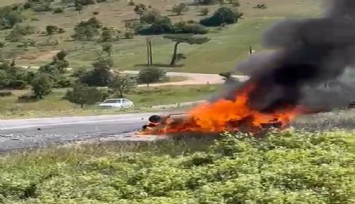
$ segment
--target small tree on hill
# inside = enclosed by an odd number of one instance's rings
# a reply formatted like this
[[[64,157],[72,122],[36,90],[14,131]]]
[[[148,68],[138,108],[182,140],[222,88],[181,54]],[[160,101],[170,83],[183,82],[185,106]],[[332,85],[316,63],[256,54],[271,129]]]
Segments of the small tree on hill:
[[[205,16],[208,15],[209,11],[209,9],[207,8],[201,8],[200,11],[199,11],[201,16]]]
[[[141,4],[135,5],[134,10],[134,12],[141,17],[143,16],[141,15],[145,14],[143,13],[147,11],[147,8],[145,4],[139,3]]]
[[[100,39],[101,42],[109,42],[118,41],[120,37],[119,36],[120,31],[116,30],[113,28],[104,27],[102,30],[101,36]]]
[[[59,28],[57,26],[49,25],[45,27],[47,28],[46,29],[47,35],[51,35],[58,31]]]
[[[42,72],[54,75],[60,74],[65,72],[65,68],[68,68],[69,66],[69,62],[64,58],[67,56],[67,52],[63,50],[62,50],[56,54],[53,58],[53,60],[51,63],[44,65],[39,68],[39,71]]]
[[[140,20],[142,23],[151,24],[155,23],[161,20],[163,17],[159,11],[160,10],[154,9],[150,9],[152,10],[148,10],[145,12],[143,12],[142,17],[141,15]]]
[[[162,70],[158,68],[154,67],[149,67],[144,69],[143,69],[139,72],[138,77],[138,82],[141,83],[147,84],[148,88],[149,86],[149,84],[154,83],[159,81],[166,76],[166,73]]]
[[[172,7],[172,12],[176,14],[177,15],[181,15],[183,13],[188,11],[189,10],[188,6],[184,3],[181,3]]]
[[[176,64],[177,54],[178,45],[181,43],[196,44],[202,44],[207,42],[210,40],[209,38],[204,36],[200,36],[189,34],[173,34],[171,35],[165,35],[162,37],[172,40],[174,43],[175,41],[174,49],[171,62],[170,61],[170,65],[174,65]]]
[[[49,74],[39,73],[32,79],[32,84],[31,82],[32,87],[32,91],[35,97],[39,99],[43,99],[43,95],[44,96],[48,95],[51,91],[53,84],[52,80],[51,79],[48,75]]]
[[[97,18],[93,17],[86,21],[82,21],[77,25],[76,25],[74,29],[75,33],[72,37],[76,40],[87,41],[93,40],[99,37],[100,35],[100,29],[102,28],[102,24]]]
[[[112,46],[112,44],[108,43],[104,43],[106,44],[102,44],[102,51],[106,53],[109,57],[111,57],[113,49]]]
[[[126,75],[116,75],[109,84],[109,88],[113,90],[113,91],[117,97],[124,97],[124,94],[128,93],[133,90],[136,86],[137,85],[136,80]]]
[[[112,60],[110,59],[99,59],[99,60],[93,63],[93,69],[83,74],[79,79],[82,83],[86,83],[90,86],[107,86],[110,81],[111,81],[112,77],[111,69],[112,65]]]
[[[86,84],[76,83],[71,90],[68,90],[64,98],[70,102],[73,103],[78,104],[82,108],[86,105],[91,105],[102,100],[103,100],[103,95],[101,91],[95,87],[90,87]]]

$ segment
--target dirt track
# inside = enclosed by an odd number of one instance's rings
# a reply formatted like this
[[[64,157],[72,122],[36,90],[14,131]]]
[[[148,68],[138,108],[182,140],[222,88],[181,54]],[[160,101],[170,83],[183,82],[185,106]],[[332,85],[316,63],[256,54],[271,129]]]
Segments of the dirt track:
[[[156,86],[177,85],[190,85],[211,84],[221,84],[225,82],[222,77],[217,74],[207,74],[193,73],[173,72],[167,72],[167,76],[173,77],[176,76],[180,76],[186,78],[186,80],[174,82],[170,82],[162,83],[151,84],[150,86]],[[123,71],[123,73],[130,74],[138,74],[138,71]],[[243,80],[247,78],[246,76],[238,75],[237,76],[233,76],[240,80]],[[146,85],[142,85],[140,86],[144,86]]]
[[[165,86],[170,85],[174,86],[183,85],[193,85],[214,84],[222,84],[225,82],[222,77],[217,74],[208,74],[194,73],[174,72],[167,72],[167,76],[174,77],[178,77],[178,76],[186,78],[186,80],[173,82],[157,83],[149,85],[152,86]],[[234,77],[240,80],[244,80],[248,78],[247,77],[242,75],[234,75]],[[138,74],[138,71],[134,71],[126,70],[122,73],[129,74]],[[22,66],[20,67],[27,68],[37,69],[40,67],[36,66]],[[139,85],[142,86],[147,86],[145,85]],[[70,69],[72,68],[67,68]]]

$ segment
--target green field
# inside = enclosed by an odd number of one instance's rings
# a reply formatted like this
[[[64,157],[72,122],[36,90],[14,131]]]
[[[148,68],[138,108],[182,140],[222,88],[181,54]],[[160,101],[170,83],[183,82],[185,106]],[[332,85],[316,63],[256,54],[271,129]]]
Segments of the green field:
[[[239,23],[220,29],[215,29],[208,35],[212,41],[202,45],[192,45],[182,44],[179,48],[179,52],[184,53],[187,59],[182,62],[184,65],[180,68],[174,68],[175,71],[211,73],[218,73],[232,69],[239,62],[248,56],[249,45],[258,51],[260,48],[260,38],[265,28],[275,21],[280,20],[286,17],[298,17],[313,16],[319,13],[321,7],[320,0],[311,0],[307,1],[301,0],[290,1],[276,0],[253,1],[245,0],[240,0],[240,6],[239,10],[244,13],[244,18]],[[29,47],[27,52],[22,48],[17,48],[15,44],[6,46],[3,51],[7,55],[16,55],[19,64],[28,65],[38,65],[45,62],[51,61],[54,53],[61,49],[67,49],[70,53],[68,57],[72,67],[89,66],[93,59],[97,58],[101,46],[95,42],[76,42],[69,39],[73,31],[73,27],[79,22],[92,16],[93,11],[101,12],[96,17],[101,20],[106,25],[121,28],[123,20],[137,17],[132,10],[132,6],[128,6],[126,1],[114,1],[110,3],[101,3],[93,6],[89,6],[83,10],[81,15],[78,15],[76,11],[68,10],[61,14],[46,13],[38,15],[39,21],[30,22],[37,27],[39,31],[44,31],[45,26],[51,24],[57,25],[65,29],[66,33],[52,36],[51,38],[56,39],[60,42],[57,46],[45,46]],[[139,65],[146,64],[145,41],[145,37],[138,36],[134,39],[123,39],[113,44],[114,48],[113,56],[116,69],[139,69]],[[173,43],[158,36],[153,36],[153,50],[154,54],[153,59],[155,64],[168,64],[172,53]],[[179,1],[175,0],[171,2],[160,0],[148,0],[143,2],[149,5],[160,5],[158,9],[165,15],[170,14],[166,10]],[[198,14],[199,7],[191,6],[189,12],[181,16],[172,16],[173,21],[186,20],[197,20],[201,18]],[[48,36],[38,34],[29,36],[40,43],[48,40]],[[263,3],[267,5],[267,9],[258,9],[252,8],[259,3]],[[219,6],[209,6],[211,12]],[[135,1],[137,4],[141,1]]]
[[[194,86],[184,86],[174,87],[168,86],[162,87],[138,88],[131,93],[124,96],[135,103],[135,108],[131,110],[102,110],[95,106],[88,106],[81,109],[79,106],[62,99],[67,89],[54,89],[52,93],[43,100],[41,100],[34,102],[21,103],[17,101],[18,96],[22,95],[28,91],[17,91],[13,92],[13,96],[5,97],[1,98],[0,109],[0,118],[33,117],[63,116],[82,115],[114,114],[136,111],[149,111],[150,106],[172,104],[183,102],[188,102],[206,99],[219,89],[219,86],[211,85],[198,85]]]

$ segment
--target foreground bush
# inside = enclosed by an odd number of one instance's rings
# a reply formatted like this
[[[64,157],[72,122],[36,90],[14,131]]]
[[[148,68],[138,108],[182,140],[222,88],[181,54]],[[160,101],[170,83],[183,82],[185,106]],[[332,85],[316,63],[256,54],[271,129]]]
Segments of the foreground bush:
[[[2,159],[0,171],[0,199],[5,203],[162,203],[166,204],[195,203],[276,203],[323,203],[340,204],[353,203],[355,196],[355,160],[353,135],[345,132],[321,133],[304,133],[285,132],[275,133],[264,139],[254,139],[248,136],[240,135],[225,135],[211,146],[191,153],[184,153],[189,145],[180,143],[168,147],[163,144],[142,149],[137,148],[132,150],[126,146],[117,147],[104,151],[105,146],[82,149],[75,148],[58,150],[55,154],[51,153],[42,153],[30,154],[17,160],[15,156]],[[181,155],[160,153],[163,147],[171,151],[182,149]]]

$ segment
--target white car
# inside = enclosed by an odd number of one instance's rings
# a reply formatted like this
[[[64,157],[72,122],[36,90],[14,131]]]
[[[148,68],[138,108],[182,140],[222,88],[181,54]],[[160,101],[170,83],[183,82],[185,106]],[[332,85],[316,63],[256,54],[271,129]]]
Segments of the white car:
[[[98,105],[101,108],[130,108],[134,107],[134,103],[131,101],[127,99],[123,98],[117,98],[115,99],[108,99],[104,101]]]

